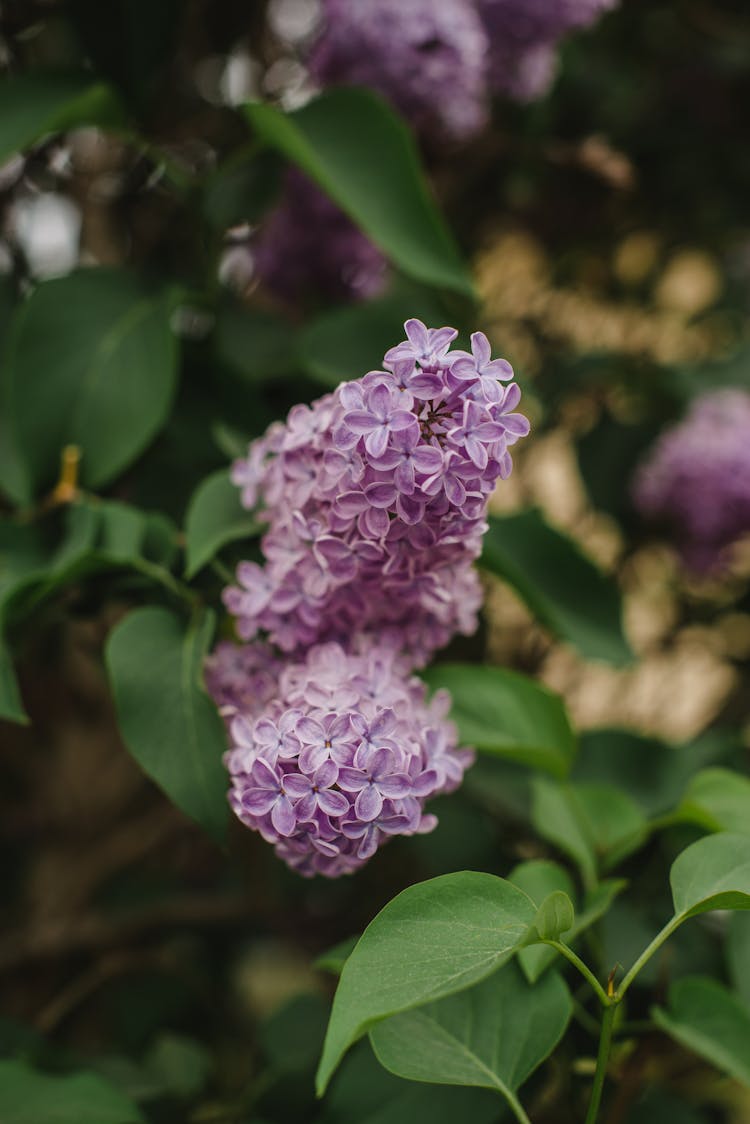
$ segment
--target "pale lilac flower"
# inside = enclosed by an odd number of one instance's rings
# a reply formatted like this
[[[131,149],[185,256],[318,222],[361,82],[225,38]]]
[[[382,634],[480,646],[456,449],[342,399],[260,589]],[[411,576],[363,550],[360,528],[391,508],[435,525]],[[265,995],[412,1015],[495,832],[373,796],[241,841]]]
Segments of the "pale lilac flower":
[[[492,420],[487,410],[479,403],[473,400],[466,400],[463,406],[463,414],[460,425],[449,431],[449,439],[452,445],[465,451],[473,465],[482,472],[487,466],[489,458],[487,446],[502,439],[506,433],[502,424]]]
[[[418,438],[419,431],[414,414],[399,408],[392,389],[381,382],[366,393],[364,400],[365,408],[348,412],[343,419],[345,428],[355,435],[364,437],[364,449],[373,458],[382,457],[386,450],[390,435],[410,430]]]
[[[480,331],[471,335],[471,354],[459,351],[452,352],[451,375],[460,382],[469,381],[474,383],[474,389],[478,396],[488,401],[496,402],[502,397],[502,391],[498,384],[499,381],[507,381],[513,377],[513,368],[507,360],[500,358],[493,360],[491,356],[491,348],[487,336]]]
[[[276,832],[283,836],[292,836],[296,823],[296,817],[285,786],[286,776],[279,769],[272,767],[263,757],[258,757],[252,766],[249,782],[242,792],[242,803],[244,810],[256,816],[264,816],[270,813],[271,824]]]
[[[437,371],[446,364],[446,357],[451,343],[458,334],[457,330],[447,327],[436,329],[428,329],[419,319],[410,319],[404,324],[407,340],[388,350],[384,358],[384,363],[395,368],[395,365],[410,361],[418,365],[422,370]]]
[[[346,838],[356,842],[356,856],[358,860],[365,861],[375,853],[384,836],[399,834],[413,834],[417,832],[409,816],[392,812],[390,804],[382,809],[379,815],[368,821],[357,819],[342,822],[342,831]]]
[[[392,750],[385,748],[376,749],[370,746],[364,746],[358,749],[354,758],[354,767],[342,767],[339,771],[339,785],[343,790],[357,794],[354,807],[355,813],[361,820],[369,821],[375,819],[381,812],[384,798],[408,796],[413,791],[410,779],[407,775],[396,771],[396,755]]]
[[[304,821],[311,821],[317,810],[329,816],[341,816],[349,811],[349,801],[343,793],[333,788],[339,777],[339,770],[335,763],[330,759],[323,762],[310,776],[303,773],[291,774],[285,778],[285,791],[295,799],[294,811],[297,818]]]

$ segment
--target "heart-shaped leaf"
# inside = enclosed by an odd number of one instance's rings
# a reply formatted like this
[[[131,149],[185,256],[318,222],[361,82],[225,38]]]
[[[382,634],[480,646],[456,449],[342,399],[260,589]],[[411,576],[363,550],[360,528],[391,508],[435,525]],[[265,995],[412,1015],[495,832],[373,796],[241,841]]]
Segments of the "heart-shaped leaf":
[[[556,694],[525,676],[501,668],[468,664],[435,664],[422,675],[432,690],[444,688],[450,691],[452,699],[451,717],[457,723],[462,741],[485,753],[520,762],[532,768],[541,769],[561,778],[567,775],[576,752],[576,743],[563,702]]]
[[[750,909],[750,836],[732,833],[720,833],[702,838],[684,850],[671,866],[670,879],[676,918],[683,919],[715,909]]]
[[[384,1018],[465,989],[502,966],[523,943],[535,918],[536,908],[523,892],[505,880],[485,873],[463,872],[441,876],[405,889],[385,907],[368,926],[346,962],[339,981],[317,1077],[318,1092],[321,1096],[346,1050],[372,1026]]]
[[[511,964],[468,990],[381,1022],[370,1031],[370,1039],[378,1059],[390,1071],[411,1080],[443,1084],[476,1085],[495,1089],[512,1102],[515,1092],[555,1047],[567,1026],[572,1007],[568,989],[559,974],[550,972],[534,985],[529,984],[515,965]]]

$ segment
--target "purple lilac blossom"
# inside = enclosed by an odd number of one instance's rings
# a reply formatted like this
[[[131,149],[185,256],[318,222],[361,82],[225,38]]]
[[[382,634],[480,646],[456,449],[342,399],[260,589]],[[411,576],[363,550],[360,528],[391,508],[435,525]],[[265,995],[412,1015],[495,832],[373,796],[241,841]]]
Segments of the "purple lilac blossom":
[[[372,88],[394,104],[421,137],[464,140],[480,131],[487,119],[486,77],[488,45],[487,37],[472,0],[338,0],[323,0],[323,22],[309,59],[311,75],[322,85],[359,85]]]
[[[227,640],[219,642],[204,664],[204,677],[207,689],[213,698],[221,714],[233,715],[239,711],[248,712],[256,707],[262,709],[273,697],[281,665],[269,646],[260,642],[250,646],[239,646]]]
[[[451,328],[429,329],[417,319],[406,322],[407,339],[386,353],[382,370],[372,371],[308,406],[294,406],[285,423],[275,422],[233,467],[232,478],[241,490],[241,502],[269,525],[260,545],[266,564],[241,563],[224,599],[243,642],[261,636],[281,651],[297,658],[313,645],[330,640],[345,643],[352,635],[374,630],[411,660],[411,667],[421,666],[456,633],[470,634],[476,627],[481,591],[473,563],[480,553],[488,499],[498,480],[506,478],[512,469],[510,447],[529,430],[528,420],[514,411],[521,395],[505,360],[491,360],[488,340],[481,332],[472,336],[472,353],[449,349],[457,333]]]
[[[427,703],[424,684],[412,675],[403,657],[391,645],[361,638],[352,651],[333,643],[312,647],[299,662],[287,662],[278,677],[274,698],[261,705],[243,700],[234,710],[224,702],[223,709],[231,746],[224,758],[231,777],[230,803],[239,820],[273,844],[279,857],[305,877],[319,874],[334,877],[357,870],[390,835],[423,833],[433,829],[437,818],[423,811],[426,799],[456,789],[474,754],[458,747],[455,727],[445,718],[450,699],[440,691]],[[210,681],[217,701],[228,698],[222,674],[230,663],[223,655],[219,670]],[[237,662],[256,665],[255,645],[237,648]]]
[[[302,173],[291,167],[287,171],[280,201],[261,226],[252,248],[255,274],[268,290],[281,299],[293,303],[302,298],[318,295],[333,301],[362,300],[377,295],[386,283],[386,263],[382,254],[340,209]]]
[[[507,94],[520,101],[534,100],[547,92],[554,78],[556,69],[556,50],[558,42],[568,32],[589,26],[602,14],[616,6],[618,0],[476,0],[477,9],[486,30],[490,45],[489,83],[492,89]]]
[[[750,394],[737,389],[721,389],[704,394],[694,401],[683,421],[667,430],[658,440],[636,474],[633,487],[634,504],[643,516],[666,523],[672,528],[685,565],[697,574],[720,570],[725,561],[727,549],[742,536],[750,533]]]

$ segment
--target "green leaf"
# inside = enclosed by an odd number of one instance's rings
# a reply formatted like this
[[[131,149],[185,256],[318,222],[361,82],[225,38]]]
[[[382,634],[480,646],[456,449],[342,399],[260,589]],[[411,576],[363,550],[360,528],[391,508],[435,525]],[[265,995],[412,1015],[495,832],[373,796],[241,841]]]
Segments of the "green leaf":
[[[93,82],[91,74],[36,71],[7,78],[0,85],[0,163],[49,134],[63,131],[81,125],[121,126],[124,122],[123,111],[113,91],[103,83]]]
[[[598,868],[609,869],[644,842],[648,834],[648,826],[645,816],[631,799],[612,786],[588,784],[561,784],[544,777],[535,777],[532,782],[532,823],[541,836],[557,846],[578,864],[586,887],[596,884]]]
[[[346,1050],[372,1026],[384,1018],[465,989],[499,968],[525,940],[537,910],[525,894],[505,880],[483,873],[463,872],[441,876],[409,887],[385,906],[369,925],[346,962],[338,985],[317,1078],[318,1092],[321,1096]]]
[[[537,769],[542,769],[558,777],[567,776],[576,752],[576,743],[562,699],[549,689],[518,673],[495,667],[467,664],[437,664],[422,674],[432,691],[443,688],[450,690],[453,701],[451,716],[458,726],[461,740],[482,752],[517,761]]]
[[[521,889],[537,904],[541,904],[547,896],[557,891],[561,892],[575,903],[576,899],[572,879],[566,870],[558,864],[548,860],[531,860],[520,864],[508,875],[508,880]],[[565,944],[572,946],[581,934],[605,914],[616,897],[626,885],[625,880],[606,880],[585,896],[582,908],[576,910],[572,925],[565,935]],[[529,983],[535,982],[560,954],[551,947],[537,944],[521,949],[518,954],[518,960]]]
[[[676,981],[669,989],[668,1008],[654,1007],[651,1013],[657,1024],[677,1042],[744,1084],[750,1087],[750,1012],[744,1003],[717,981],[707,977],[694,976]]]
[[[227,777],[221,761],[227,740],[217,710],[202,688],[202,664],[213,630],[213,615],[209,613],[187,629],[176,615],[162,608],[143,608],[130,613],[113,631],[107,644],[106,659],[113,690],[120,730],[128,748],[144,770],[185,813],[197,821],[220,843],[225,838],[227,815]]]
[[[301,367],[312,377],[328,387],[334,387],[381,366],[385,352],[404,337],[404,321],[415,316],[431,326],[442,325],[446,317],[434,296],[420,287],[402,283],[396,285],[383,297],[347,307],[328,310],[309,322],[301,331],[298,342],[298,360]]]
[[[192,577],[215,556],[224,545],[239,539],[247,539],[259,535],[262,525],[240,504],[240,490],[231,482],[228,470],[219,470],[203,481],[192,497],[186,515],[186,549],[187,555],[185,573],[188,578]]]
[[[58,476],[62,449],[69,444],[80,446],[82,483],[95,490],[110,482],[143,451],[167,419],[176,384],[177,349],[169,321],[174,297],[164,292],[145,289],[130,275],[110,269],[84,269],[65,277],[41,283],[15,314],[8,343],[7,404],[12,437],[24,471],[23,492],[13,498],[28,503],[36,493],[52,486]]]
[[[750,912],[736,912],[730,917],[725,948],[730,979],[734,989],[750,1011]]]
[[[489,529],[485,537],[480,565],[511,585],[539,621],[561,639],[568,642],[587,658],[622,665],[632,661],[633,655],[622,629],[620,596],[614,582],[600,571],[572,540],[548,525],[538,509],[529,509],[510,516],[489,516]]]
[[[699,826],[710,831],[725,831],[750,834],[750,779],[736,772],[725,768],[715,767],[702,770],[692,778],[674,814],[675,820],[695,823]]]
[[[390,108],[369,90],[341,88],[330,90],[302,108],[287,114],[268,104],[254,103],[244,107],[251,125],[260,138],[292,160],[328,194],[406,275],[436,287],[451,289],[473,299],[473,286],[458,250],[432,198],[420,166],[417,152],[409,130]]]
[[[22,1061],[6,1060],[0,1062],[0,1118],[4,1124],[143,1124],[143,1117],[135,1105],[118,1090],[93,1073],[49,1075],[33,1069]]]
[[[670,874],[670,880],[676,916],[683,919],[716,909],[750,909],[750,836],[731,833],[719,833],[702,838],[684,850],[673,863]]]
[[[477,1086],[495,1089],[508,1100],[557,1045],[569,1021],[572,1005],[566,984],[557,973],[550,972],[532,987],[515,965],[511,964],[470,989],[381,1022],[370,1031],[370,1039],[378,1059],[389,1071],[408,1079],[433,1083]]]

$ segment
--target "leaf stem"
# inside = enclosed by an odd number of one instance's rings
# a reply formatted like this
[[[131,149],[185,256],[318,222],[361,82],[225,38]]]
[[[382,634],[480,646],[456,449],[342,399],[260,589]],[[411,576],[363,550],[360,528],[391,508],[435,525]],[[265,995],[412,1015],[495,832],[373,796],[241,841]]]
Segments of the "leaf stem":
[[[621,1001],[632,982],[643,967],[654,954],[676,929],[684,918],[675,915],[661,930],[641,954],[629,970],[617,989],[614,997],[617,1002]]]
[[[607,1008],[612,1005],[613,999],[608,994],[585,963],[575,952],[562,942],[553,940],[547,940],[543,942],[553,948],[566,958],[580,973],[587,981],[596,993],[603,1007]]]
[[[588,1110],[585,1120],[585,1124],[595,1124],[597,1117],[609,1060],[612,1038],[613,1024],[617,1007],[615,1003],[609,1002],[604,1009],[602,1020],[599,1046],[596,1067]]]
[[[520,1102],[514,1094],[509,1089],[505,1089],[503,1094],[514,1115],[521,1124],[532,1124],[529,1118]]]

